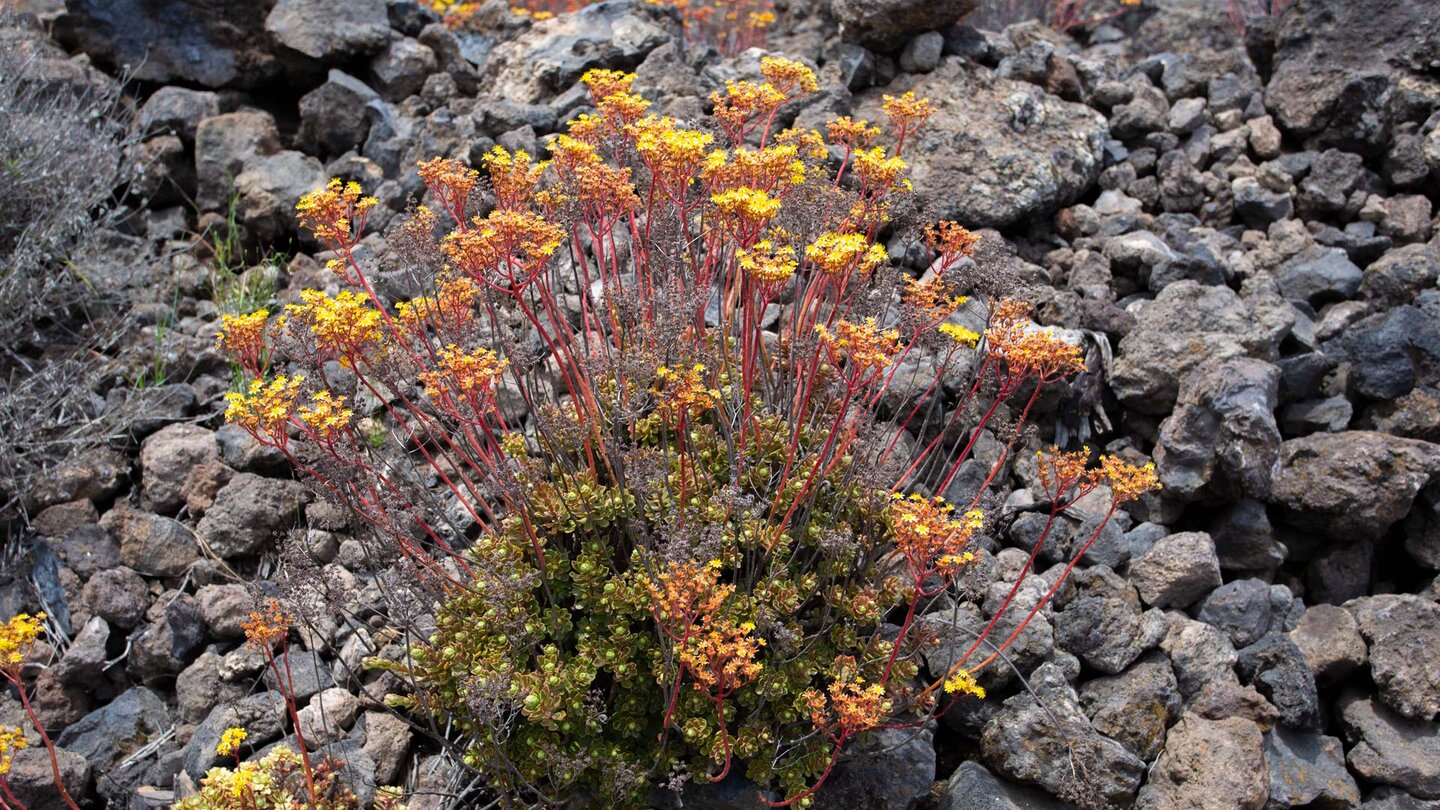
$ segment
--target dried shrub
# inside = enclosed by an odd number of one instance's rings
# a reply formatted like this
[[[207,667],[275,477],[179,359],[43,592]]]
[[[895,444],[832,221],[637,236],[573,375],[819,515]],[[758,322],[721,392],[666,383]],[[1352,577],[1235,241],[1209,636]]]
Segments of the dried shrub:
[[[917,616],[958,589],[991,522],[986,495],[1014,452],[1042,390],[1081,368],[1080,350],[1030,322],[1023,301],[966,295],[997,285],[970,264],[976,237],[954,223],[937,223],[917,234],[934,263],[923,281],[900,272],[879,240],[909,192],[902,146],[934,109],[911,94],[885,100],[890,131],[842,117],[821,133],[773,130],[775,110],[816,88],[815,75],[795,61],[762,59],[763,82],[731,81],[706,129],[649,114],[629,74],[595,70],[584,76],[597,110],[572,120],[544,163],[497,147],[485,159],[486,174],[440,158],[420,164],[432,207],[420,207],[389,237],[412,274],[429,277],[425,294],[395,303],[378,295],[357,248],[373,198],[337,180],[301,201],[300,223],[331,248],[329,266],[346,285],[337,295],[308,290],[283,313],[226,317],[219,342],[250,375],[245,393],[231,394],[228,418],[289,457],[293,464],[373,531],[434,604],[405,653],[371,661],[414,689],[389,701],[437,724],[497,791],[552,805],[585,798],[601,806],[640,806],[657,783],[723,779],[736,768],[770,792],[769,804],[806,806],[850,741],[874,728],[918,726],[949,705],[943,694],[982,696],[990,667],[1044,604],[1043,599],[1007,638],[992,640],[993,620],[949,671],[920,676]],[[1113,508],[1156,485],[1153,468],[1055,450],[1040,459],[1051,517],[1103,486]],[[1006,446],[972,495],[952,486],[981,434],[1009,411]]]

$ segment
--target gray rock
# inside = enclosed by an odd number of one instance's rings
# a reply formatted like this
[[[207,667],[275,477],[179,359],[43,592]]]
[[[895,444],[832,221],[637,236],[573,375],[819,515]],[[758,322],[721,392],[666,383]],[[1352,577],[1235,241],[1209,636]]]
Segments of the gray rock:
[[[1256,229],[1266,229],[1273,223],[1290,218],[1293,214],[1293,199],[1289,193],[1273,191],[1264,187],[1255,177],[1241,177],[1234,178],[1231,184],[1231,192],[1234,199],[1235,211],[1248,227]]]
[[[1170,108],[1166,96],[1160,89],[1147,85],[1143,85],[1137,89],[1131,101],[1115,108],[1110,115],[1110,127],[1112,134],[1123,140],[1138,138],[1148,133],[1166,129]]]
[[[1363,158],[1359,155],[1330,148],[1321,154],[1314,161],[1310,171],[1300,183],[1298,199],[1300,213],[1307,218],[1325,218],[1339,215],[1345,212],[1353,194],[1360,186],[1364,179],[1364,169]]]
[[[907,142],[904,155],[911,165],[910,176],[918,193],[936,203],[935,217],[956,220],[969,227],[1004,227],[1033,217],[1044,216],[1076,200],[1100,175],[1106,130],[1103,118],[1088,108],[1052,97],[1033,85],[994,76],[988,71],[974,70],[958,57],[949,57],[931,74],[899,77],[892,85],[857,95],[855,116],[884,121],[883,96],[911,91],[934,102],[937,113]]]
[[[168,426],[146,438],[141,447],[140,456],[142,490],[147,503],[162,513],[172,512],[180,507],[184,501],[181,491],[187,477],[192,469],[203,462],[217,460],[219,456],[214,431],[187,422]]]
[[[375,53],[385,46],[391,37],[385,0],[349,0],[345,2],[319,3],[306,0],[278,0],[265,19],[265,28],[280,43],[313,59],[332,61]]]
[[[1440,800],[1430,801],[1421,800],[1401,790],[1386,786],[1382,786],[1370,792],[1362,806],[1363,810],[1440,810]]]
[[[316,753],[316,757],[332,759],[340,764],[340,781],[350,787],[359,801],[362,808],[373,805],[376,793],[376,785],[373,777],[376,767],[374,762],[357,740],[344,740],[319,749]]]
[[[406,720],[390,713],[379,711],[366,711],[360,718],[356,728],[364,728],[364,750],[376,764],[375,781],[381,785],[393,784],[401,774],[412,738],[411,726]]]
[[[1242,682],[1252,685],[1278,709],[1283,724],[1302,730],[1317,730],[1320,725],[1320,712],[1317,688],[1308,664],[1298,646],[1283,633],[1273,632],[1253,644],[1239,651],[1236,668]]]
[[[321,691],[312,697],[309,703],[297,712],[300,729],[306,744],[311,750],[329,745],[347,737],[347,733],[354,724],[359,704],[358,699],[344,688],[332,687]]]
[[[201,648],[205,640],[205,629],[198,605],[190,595],[179,592],[169,592],[156,604],[164,606],[150,623],[140,626],[132,636],[126,666],[127,672],[133,679],[143,683],[150,683],[173,676],[183,670],[186,664]]]
[[[53,467],[45,477],[34,485],[29,495],[30,505],[37,510],[54,505],[83,499],[95,502],[105,501],[119,492],[129,481],[130,460],[114,450],[101,447],[88,450]]]
[[[1432,206],[1428,198],[1419,194],[1393,196],[1388,198],[1370,198],[1380,211],[1379,230],[1382,235],[1391,237],[1398,244],[1420,242],[1429,239],[1432,229]],[[1362,210],[1361,215],[1365,216],[1366,212]]]
[[[171,720],[164,701],[154,692],[142,685],[127,690],[103,707],[92,712],[64,731],[56,741],[60,747],[79,755],[106,778],[101,784],[102,792],[114,796],[116,791],[133,787],[141,776],[140,769],[132,767],[123,771],[116,766],[132,753],[171,727]]]
[[[233,180],[244,168],[246,163],[261,155],[270,155],[281,151],[278,131],[271,115],[262,111],[247,110],[203,118],[197,126],[196,143],[196,164],[198,184],[197,203],[202,210],[217,211],[224,210]]]
[[[921,652],[929,674],[937,678],[947,673],[960,662],[962,655],[973,646],[977,636],[988,623],[991,613],[983,617],[973,606],[966,604],[954,610],[929,615],[920,620],[927,631],[935,634],[936,643]],[[1006,649],[1006,657],[1013,666],[1023,672],[1031,669],[1050,656],[1054,649],[1054,632],[1045,612],[1040,612]],[[993,639],[1005,639],[1014,631],[1041,595],[1037,590],[1022,588],[1011,605],[1000,617],[991,632]],[[991,690],[1003,688],[1015,680],[1011,666],[985,668],[978,677],[985,688]],[[1005,583],[996,583],[1001,598],[1010,589]],[[978,660],[972,652],[971,662]]]
[[[568,90],[587,69],[598,68],[633,70],[654,50],[681,37],[676,18],[670,11],[638,0],[608,0],[538,23],[515,39],[498,45],[487,59],[482,82],[491,89],[493,97],[507,98],[520,103],[543,103],[551,96]]]
[[[163,86],[147,99],[140,109],[140,125],[147,133],[174,133],[186,146],[194,144],[199,121],[219,114],[219,96],[212,92],[194,90],[177,86]]]
[[[238,216],[255,238],[268,243],[295,231],[295,208],[303,196],[323,187],[329,179],[320,160],[296,151],[287,150],[270,155],[258,156],[247,162],[242,170],[234,179],[234,187],[239,197]]]
[[[242,686],[222,681],[219,669],[222,658],[213,651],[207,650],[199,656],[177,676],[175,684],[177,720],[182,723],[193,724],[200,722],[220,703],[238,699],[247,693]]]
[[[74,637],[60,660],[53,667],[54,675],[60,682],[70,684],[85,684],[93,687],[99,683],[103,674],[101,668],[107,658],[107,646],[110,635],[110,626],[101,616],[93,616]]]
[[[1383,307],[1391,307],[1412,302],[1417,295],[1424,290],[1434,288],[1440,275],[1440,247],[1428,244],[1418,245],[1407,245],[1389,250],[1366,269],[1359,291],[1361,297]]]
[[[1387,145],[1392,125],[1389,107],[1392,95],[1411,70],[1422,71],[1429,60],[1427,38],[1415,33],[1440,27],[1440,9],[1426,3],[1416,4],[1398,0],[1382,0],[1377,4],[1358,4],[1341,0],[1321,0],[1308,3],[1278,21],[1273,40],[1273,70],[1265,94],[1266,104],[1284,130],[1314,146],[1334,145],[1375,155]]]
[[[1238,717],[1253,721],[1263,732],[1273,728],[1280,719],[1280,712],[1252,686],[1243,686],[1236,682],[1213,680],[1208,682],[1195,694],[1188,699],[1187,710],[1201,717],[1212,720],[1220,720],[1233,717]]]
[[[1406,515],[1418,491],[1440,473],[1440,446],[1366,431],[1349,431],[1340,433],[1316,434],[1284,442],[1272,486],[1270,501],[1280,507],[1289,523],[1304,530],[1316,531],[1340,540],[1379,539],[1391,525]]]
[[[1207,359],[1225,360],[1243,356],[1274,358],[1279,341],[1294,324],[1293,310],[1277,301],[1255,297],[1248,303],[1227,287],[1205,287],[1191,281],[1181,281],[1165,287],[1156,298],[1139,309],[1136,326],[1120,341],[1110,384],[1125,405],[1145,413],[1166,414],[1172,409],[1178,394],[1180,379]]]
[[[918,34],[947,29],[978,6],[977,0],[944,0],[940,2],[923,2],[916,0],[837,0],[832,9],[836,20],[840,25],[843,39],[880,52],[889,52],[897,49]]]
[[[215,707],[195,729],[192,737],[182,750],[183,770],[193,779],[199,780],[209,768],[221,764],[221,758],[215,751],[224,731],[231,727],[241,727],[247,730],[246,744],[256,748],[280,737],[284,727],[285,703],[283,696],[276,690],[248,696],[236,701]]]
[[[1341,697],[1339,704],[1341,724],[1350,747],[1347,756],[1348,765],[1356,774],[1372,783],[1394,786],[1422,799],[1440,799],[1440,726],[1433,722],[1407,718],[1397,714],[1376,700],[1351,692]]]
[[[132,569],[123,566],[98,572],[84,586],[84,598],[92,613],[103,618],[109,623],[126,630],[134,628],[142,619],[149,604],[149,592],[145,581]]]
[[[1171,613],[1167,615],[1170,626],[1166,637],[1161,643],[1161,649],[1170,657],[1181,692],[1187,696],[1194,695],[1210,682],[1237,683],[1233,668],[1238,657],[1226,634],[1216,628],[1177,613]]]
[[[1322,305],[1354,297],[1360,288],[1364,274],[1341,249],[1315,247],[1289,259],[1275,270],[1275,277],[1282,293],[1287,299],[1305,302],[1318,309]]]
[[[1269,795],[1265,810],[1284,810],[1288,808],[1315,807],[1352,808],[1360,805],[1360,791],[1353,778],[1346,769],[1344,749],[1336,738],[1277,727],[1265,735],[1264,751],[1270,778]]]
[[[282,672],[287,673],[287,690],[293,685],[292,693],[297,702],[301,704],[323,690],[336,684],[329,666],[321,658],[319,654],[301,649],[292,646],[287,653],[276,657],[277,664]],[[280,685],[273,668],[267,667],[264,674],[264,682],[272,689],[278,689]]]
[[[240,0],[200,0],[180,6],[159,6],[147,0],[76,0],[66,4],[66,14],[60,17],[58,35],[103,65],[129,66],[132,79],[159,84],[192,83],[211,88],[233,85],[255,87],[275,79],[283,66],[274,54],[264,24],[267,5]]]
[[[933,71],[939,64],[943,54],[944,36],[937,31],[931,31],[919,35],[908,42],[899,57],[900,69],[908,73],[927,73]]]
[[[1281,408],[1276,421],[1285,435],[1298,436],[1319,432],[1337,433],[1346,430],[1354,417],[1354,406],[1343,395],[1319,400],[1309,400],[1291,403]]]
[[[119,539],[121,560],[125,565],[142,574],[161,577],[182,576],[199,556],[199,550],[193,533],[188,527],[174,519],[132,509],[122,505],[107,512],[101,522]]]
[[[1162,538],[1153,547],[1130,563],[1128,577],[1146,604],[1157,607],[1187,607],[1221,584],[1219,563],[1211,537],[1203,532],[1182,532]]]
[[[1166,495],[1190,501],[1206,494],[1225,500],[1267,497],[1271,482],[1271,470],[1279,454],[1281,436],[1274,417],[1281,376],[1279,368],[1267,362],[1243,357],[1205,362],[1181,379],[1175,413],[1161,425],[1160,440],[1154,452],[1157,470]]]
[[[332,68],[325,83],[301,97],[299,104],[301,120],[298,141],[308,149],[323,154],[337,155],[364,145],[370,130],[370,104],[379,100],[379,94],[358,79]]]
[[[1271,116],[1267,115],[1247,121],[1250,148],[1257,158],[1264,160],[1272,160],[1280,155],[1282,143],[1282,135]]]
[[[239,583],[220,583],[203,586],[196,592],[196,599],[207,627],[212,636],[219,639],[238,639],[244,636],[242,624],[248,620],[248,613],[256,609],[256,599],[247,586]]]
[[[1222,569],[1232,571],[1269,571],[1279,567],[1286,559],[1286,549],[1277,541],[1263,502],[1253,499],[1243,499],[1216,512],[1209,528]]]
[[[1042,791],[1027,787],[1010,784],[998,778],[978,762],[966,761],[950,777],[945,792],[940,800],[937,810],[1068,810],[1071,806]]]
[[[93,523],[81,526],[66,535],[57,545],[56,550],[61,560],[79,577],[87,579],[99,571],[113,568],[121,564],[119,545],[113,535],[102,526]]]
[[[1215,589],[1199,604],[1196,619],[1223,630],[1237,648],[1249,645],[1260,639],[1271,628],[1272,616],[1269,584],[1257,579],[1246,579],[1229,582]]]
[[[1219,720],[1209,720],[1187,713],[1168,733],[1164,751],[1151,769],[1148,783],[1140,792],[1135,805],[1140,810],[1208,810],[1212,808],[1239,808],[1257,810],[1264,807],[1268,795],[1269,777],[1263,752],[1263,739],[1260,729],[1251,721],[1236,717]]]
[[[1353,365],[1350,383],[1351,393],[1370,399],[1383,400],[1398,398],[1408,393],[1418,385],[1433,385],[1440,381],[1440,324],[1434,316],[1415,306],[1405,305],[1366,317],[1351,325],[1341,339],[1344,353]]]
[[[858,738],[815,796],[816,805],[844,810],[877,810],[918,808],[929,796],[936,772],[933,732],[927,728],[914,729],[888,729],[870,733]]]
[[[1104,566],[1075,571],[1070,579],[1077,592],[1053,618],[1057,646],[1077,656],[1088,666],[1106,674],[1120,673],[1145,651],[1157,646],[1168,630],[1163,615],[1157,610],[1142,613],[1139,599],[1133,586]]]
[[[1176,101],[1169,111],[1167,122],[1169,130],[1179,135],[1185,135],[1194,131],[1204,122],[1207,105],[1206,99],[1200,98],[1184,98]]]
[[[266,478],[241,472],[220,490],[215,502],[198,524],[197,535],[216,555],[225,558],[257,553],[275,533],[300,522],[307,493],[303,485],[296,481]]]
[[[1182,701],[1172,665],[1163,653],[1156,651],[1144,655],[1123,673],[1090,679],[1080,687],[1079,694],[1081,705],[1097,731],[1126,746],[1129,751],[1147,762],[1152,761],[1163,747],[1167,729],[1180,716]]]
[[[44,747],[35,745],[15,753],[10,771],[7,775],[7,786],[21,805],[29,810],[66,810],[69,806],[56,790],[53,767],[58,764],[62,782],[72,798],[86,796],[94,777],[94,772],[85,758],[79,754],[60,748],[56,748],[56,764],[52,762]]]
[[[985,763],[1003,777],[1038,786],[1053,794],[1077,789],[1107,802],[1129,803],[1139,786],[1145,763],[1119,743],[1097,732],[1081,710],[1076,695],[1057,666],[1047,662],[1033,673],[1030,684],[1035,694],[1023,693],[1006,700],[1000,712],[986,725],[980,742]],[[1078,760],[1088,764],[1079,784],[1071,763]]]
[[[1371,674],[1379,690],[1379,699],[1402,716],[1430,720],[1440,715],[1440,605],[1420,596],[1405,594],[1385,594],[1346,602],[1345,608],[1354,616],[1360,632],[1368,643]]]
[[[1320,686],[1337,683],[1368,662],[1368,649],[1351,612],[1335,605],[1318,604],[1309,607],[1289,635],[1301,652]]]
[[[388,46],[371,60],[370,68],[375,88],[384,99],[394,102],[399,102],[419,92],[423,86],[427,77],[438,70],[439,66],[434,51],[414,39],[404,38],[390,42]]]

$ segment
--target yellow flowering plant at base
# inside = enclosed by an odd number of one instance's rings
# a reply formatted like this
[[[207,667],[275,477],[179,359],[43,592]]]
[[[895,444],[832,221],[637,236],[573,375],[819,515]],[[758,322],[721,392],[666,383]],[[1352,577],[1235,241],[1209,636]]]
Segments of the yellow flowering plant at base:
[[[1025,302],[985,296],[960,271],[976,240],[959,225],[894,222],[908,195],[902,144],[934,110],[912,94],[886,101],[889,131],[847,118],[820,132],[773,131],[776,111],[819,87],[812,71],[796,61],[764,57],[761,81],[734,81],[715,96],[714,126],[704,130],[652,113],[627,73],[593,70],[583,77],[594,107],[551,142],[549,162],[500,150],[485,156],[484,173],[443,157],[421,163],[429,204],[397,227],[432,276],[404,302],[378,294],[357,251],[364,192],[333,184],[300,204],[301,221],[331,250],[344,293],[309,297],[264,330],[276,378],[254,380],[231,400],[230,419],[282,454],[367,529],[420,598],[427,621],[401,649],[367,662],[407,686],[387,701],[447,730],[442,740],[496,792],[531,804],[643,807],[658,783],[716,781],[740,771],[776,806],[809,806],[851,741],[875,729],[919,726],[946,708],[940,694],[982,695],[989,626],[949,673],[923,672],[917,619],[942,598],[958,597],[962,579],[986,550],[990,492],[1026,430],[1040,390],[1083,368],[1077,348],[1028,322]],[[1118,503],[1154,487],[1138,465],[1106,459],[1099,470],[1067,473],[1051,498],[1056,513],[1105,483]],[[950,486],[983,431],[1005,418],[1007,440],[976,495],[959,497]],[[932,272],[921,284],[888,261],[892,242],[931,252]],[[264,651],[284,642],[289,618],[272,611],[245,628]],[[966,299],[986,320],[975,331],[949,323]],[[924,368],[918,396],[896,390],[901,369]],[[353,378],[340,387],[326,365],[339,359]]]

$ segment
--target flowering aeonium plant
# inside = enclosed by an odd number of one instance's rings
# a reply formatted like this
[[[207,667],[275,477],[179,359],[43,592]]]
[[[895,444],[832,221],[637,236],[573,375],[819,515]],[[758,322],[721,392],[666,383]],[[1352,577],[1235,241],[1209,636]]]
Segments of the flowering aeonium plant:
[[[480,171],[440,158],[420,165],[433,208],[418,207],[390,239],[412,271],[429,273],[429,288],[410,300],[385,299],[358,258],[359,219],[372,203],[357,189],[334,183],[301,203],[302,223],[332,250],[331,267],[348,288],[334,296],[309,292],[266,325],[260,349],[246,334],[221,334],[256,378],[231,398],[229,418],[284,453],[329,496],[346,504],[433,597],[435,629],[398,660],[375,661],[416,685],[394,703],[447,722],[467,764],[484,772],[496,789],[550,803],[583,795],[614,806],[640,805],[657,780],[720,780],[740,765],[780,805],[807,805],[849,741],[875,727],[918,725],[939,709],[936,691],[982,693],[974,675],[996,657],[971,662],[995,626],[951,670],[919,683],[917,616],[970,568],[989,520],[985,496],[1020,440],[1041,390],[1082,368],[1080,350],[1028,322],[1024,303],[997,297],[968,259],[976,237],[951,222],[924,230],[933,269],[918,282],[890,264],[881,234],[900,234],[907,195],[903,142],[933,111],[913,94],[887,99],[892,145],[868,121],[836,120],[824,134],[777,128],[779,109],[818,85],[801,63],[765,58],[762,81],[733,81],[716,96],[713,129],[652,114],[629,74],[595,70],[584,76],[595,106],[549,143],[549,160],[496,148]],[[1088,472],[1083,457],[1051,454],[1052,517],[1103,484],[1114,506],[1155,486],[1153,472],[1112,458]],[[961,496],[952,484],[983,431],[1008,415],[1008,440],[978,491]],[[273,378],[248,356],[288,365]],[[964,305],[982,316],[968,329],[956,313]],[[371,442],[377,424],[397,441]]]

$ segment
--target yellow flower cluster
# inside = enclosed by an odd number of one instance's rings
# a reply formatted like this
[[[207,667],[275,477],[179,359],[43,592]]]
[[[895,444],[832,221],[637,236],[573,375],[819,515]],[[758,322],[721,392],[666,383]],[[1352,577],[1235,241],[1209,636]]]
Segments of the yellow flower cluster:
[[[520,208],[535,193],[547,163],[533,163],[529,154],[521,149],[512,153],[497,145],[481,158],[489,173],[498,206],[504,208]]]
[[[21,727],[0,727],[0,778],[10,772],[15,754],[28,747],[28,741]]]
[[[907,166],[906,162],[898,156],[889,156],[883,145],[857,151],[854,156],[855,169],[867,186],[879,189],[887,189],[896,185]]]
[[[778,57],[762,57],[760,64],[761,73],[770,84],[784,96],[793,95],[796,90],[805,93],[816,93],[819,89],[818,81],[814,72],[802,63],[794,60]]]
[[[419,377],[430,397],[437,400],[456,396],[485,400],[493,393],[497,380],[508,366],[508,360],[500,358],[494,351],[482,348],[469,352],[462,351],[452,344],[438,352],[435,370],[422,372]]]
[[[312,403],[308,406],[300,408],[298,415],[303,422],[312,428],[321,439],[328,441],[349,428],[353,414],[351,410],[344,407],[344,397],[336,398],[327,390],[319,390],[312,395]]]
[[[977,681],[972,673],[965,669],[960,669],[944,683],[944,692],[951,694],[969,694],[981,699],[986,698],[986,691]]]
[[[373,307],[368,296],[344,289],[332,297],[318,290],[308,289],[300,292],[302,303],[286,305],[287,314],[306,325],[315,337],[319,348],[339,356],[343,365],[351,366],[354,355],[383,342],[383,314]]]
[[[702,618],[715,615],[728,597],[734,592],[734,585],[718,583],[720,563],[717,559],[712,565],[702,567],[691,562],[671,563],[657,577],[647,578],[645,584],[657,619],[668,635],[677,641],[685,636],[693,625]]]
[[[590,93],[592,99],[597,105],[606,98],[611,96],[630,93],[635,78],[635,74],[623,71],[596,68],[588,70],[581,76],[581,80],[586,86]]]
[[[638,197],[630,180],[630,169],[614,167],[605,162],[595,144],[577,135],[560,135],[549,144],[564,194],[550,189],[541,194],[557,203],[573,199],[601,214],[611,216],[627,213],[638,204]]]
[[[264,380],[256,379],[250,383],[247,393],[232,392],[225,394],[228,405],[225,415],[227,422],[240,425],[258,436],[264,435],[281,444],[287,436],[287,424],[295,409],[304,377],[280,375],[267,384]]]
[[[1087,446],[1078,451],[1070,452],[1063,451],[1056,447],[1037,451],[1038,462],[1037,467],[1038,476],[1044,492],[1053,500],[1057,500],[1064,496],[1066,492],[1078,484],[1086,474],[1086,467],[1091,450]]]
[[[474,228],[449,234],[442,243],[442,250],[453,263],[473,278],[480,278],[503,267],[510,276],[516,268],[528,277],[538,271],[566,238],[564,230],[532,212],[497,209],[484,218],[475,217]]]
[[[257,357],[263,346],[263,334],[270,312],[263,308],[245,315],[223,315],[221,328],[216,337],[216,349],[227,351],[239,357],[246,358],[253,356]]]
[[[870,243],[863,234],[827,232],[820,235],[805,250],[805,257],[824,272],[833,275],[847,274],[857,270],[862,274],[869,274],[889,257],[884,246]]]
[[[317,240],[333,245],[347,243],[352,239],[357,217],[362,217],[365,211],[377,204],[375,197],[365,197],[359,184],[354,182],[344,183],[338,178],[333,178],[324,189],[304,195],[296,206],[301,226],[311,231]]]
[[[972,330],[949,322],[940,325],[937,329],[939,333],[949,337],[958,344],[972,348],[977,345],[980,335]]]
[[[752,188],[737,188],[712,195],[711,200],[722,215],[752,225],[759,225],[776,215],[781,207],[781,202],[762,191]]]
[[[39,613],[32,615],[21,613],[9,619],[4,625],[0,625],[0,669],[13,669],[23,664],[35,642],[44,631],[43,621],[47,618],[45,613]]]
[[[933,104],[927,99],[917,97],[913,91],[908,91],[898,98],[887,94],[883,96],[882,108],[889,117],[896,132],[908,133],[925,122],[935,111]]]
[[[969,300],[967,296],[955,294],[950,286],[937,274],[922,282],[909,277],[905,277],[902,298],[907,304],[931,318],[940,319],[946,318]]]
[[[234,756],[248,735],[245,729],[238,727],[232,727],[225,729],[216,748],[217,754],[221,756]]]
[[[794,275],[797,265],[794,249],[785,246],[775,247],[769,239],[758,242],[750,249],[739,248],[736,252],[736,257],[741,269],[757,281],[766,285],[780,285]]]
[[[1122,503],[1134,500],[1147,492],[1158,491],[1161,487],[1154,463],[1138,464],[1126,461],[1118,456],[1111,455],[1100,458],[1100,467],[1093,474],[1099,482],[1105,484],[1111,489],[1116,503]]]
[[[846,355],[854,366],[861,369],[872,370],[884,368],[901,349],[898,330],[881,330],[876,324],[875,318],[871,317],[860,323],[842,320],[837,323],[833,332],[823,324],[816,324],[816,331],[821,342],[833,356]]]
[[[702,175],[713,190],[749,187],[775,193],[803,183],[806,175],[805,165],[799,158],[799,144],[794,140],[758,150],[737,147],[731,155],[717,149],[707,156]]]
[[[632,125],[637,151],[656,178],[670,185],[683,182],[686,186],[693,182],[695,173],[714,139],[712,135],[694,130],[680,129],[673,118],[649,116]]]
[[[286,779],[302,766],[301,758],[289,746],[279,745],[258,762],[242,762],[233,769],[218,767],[210,769],[202,779],[199,792],[177,802],[174,810],[212,810],[218,807],[242,807],[248,810],[280,810],[303,806],[303,802],[295,795],[294,780]]]

